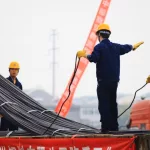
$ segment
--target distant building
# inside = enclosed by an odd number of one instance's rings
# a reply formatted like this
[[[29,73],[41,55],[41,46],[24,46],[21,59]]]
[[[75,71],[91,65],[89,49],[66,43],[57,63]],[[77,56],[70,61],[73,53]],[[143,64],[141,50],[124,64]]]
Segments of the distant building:
[[[84,106],[80,106],[80,119],[81,119],[83,124],[85,124],[98,128],[100,128],[100,117],[97,106],[93,105],[88,105],[86,106],[85,104]]]

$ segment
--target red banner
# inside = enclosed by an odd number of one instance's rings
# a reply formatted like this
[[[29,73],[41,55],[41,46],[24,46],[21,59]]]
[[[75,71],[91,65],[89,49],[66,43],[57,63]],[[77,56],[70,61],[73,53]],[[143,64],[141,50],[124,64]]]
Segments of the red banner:
[[[61,138],[50,139],[46,138],[32,138],[34,139],[26,138],[21,138],[17,139],[9,138],[0,138],[0,150],[135,150],[135,142],[134,144],[135,137],[121,138],[113,138],[115,137],[110,138],[106,137],[107,138],[102,137],[104,138]]]
[[[74,143],[73,143],[76,147],[76,144],[78,148],[82,150],[135,150],[135,146],[134,141],[135,138],[134,137],[132,138],[92,138],[88,139],[90,138],[84,139],[74,139]]]
[[[96,37],[95,33],[97,29],[99,24],[103,23],[107,14],[107,13],[111,0],[102,0],[100,5],[95,19],[90,32],[85,45],[84,48],[89,55],[93,50],[94,47],[97,40],[97,35]],[[69,111],[72,104],[72,100],[74,95],[74,93],[81,78],[88,64],[88,60],[84,58],[81,58],[79,66],[76,73],[75,77],[71,86],[71,92],[70,96],[63,106],[61,111],[59,115],[65,117]],[[70,79],[68,84],[60,100],[59,101],[58,105],[56,106],[55,111],[57,113],[59,112],[61,107],[63,103],[66,99],[69,93],[69,87],[71,80],[72,79]]]

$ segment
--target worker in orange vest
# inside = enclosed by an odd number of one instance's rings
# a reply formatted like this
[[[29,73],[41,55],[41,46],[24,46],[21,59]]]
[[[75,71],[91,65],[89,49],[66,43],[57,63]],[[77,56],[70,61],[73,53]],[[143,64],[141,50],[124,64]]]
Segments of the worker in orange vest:
[[[17,78],[17,76],[19,72],[20,66],[18,62],[11,62],[9,66],[9,71],[10,75],[7,79],[16,86],[20,89],[22,90],[23,88],[22,89],[22,84],[20,82]],[[7,130],[11,131],[18,130],[18,126],[15,125],[11,122],[1,115],[2,119],[1,117],[1,126],[0,130],[3,131],[7,131]]]

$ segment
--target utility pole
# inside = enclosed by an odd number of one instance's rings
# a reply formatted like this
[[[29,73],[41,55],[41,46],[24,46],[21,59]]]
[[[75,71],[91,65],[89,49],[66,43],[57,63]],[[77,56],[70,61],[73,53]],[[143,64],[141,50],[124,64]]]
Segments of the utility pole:
[[[52,96],[53,96],[53,101],[56,98],[56,93],[55,93],[55,90],[56,90],[56,64],[57,62],[56,62],[56,51],[59,48],[56,46],[56,38],[58,33],[56,32],[56,29],[53,29],[50,31],[50,41],[49,44],[48,44],[49,46],[48,46],[48,55],[51,56],[50,61],[51,61],[50,63],[50,66],[49,67],[50,67],[50,69],[52,69],[52,75],[51,75],[52,76]],[[52,51],[52,56],[50,51]],[[50,66],[52,65],[52,68]],[[52,61],[51,60],[52,60]]]
[[[54,99],[56,95],[55,94],[55,90],[56,86],[55,88],[56,84],[55,82],[56,74],[56,55],[55,55],[57,47],[56,49],[56,34],[57,36],[56,31],[54,28],[52,31],[52,54],[53,52],[52,57],[52,95]]]
[[[56,48],[56,41],[55,43],[56,37],[56,31],[54,28],[52,31],[52,49],[53,53],[52,58],[53,56],[52,66],[53,70],[52,68],[52,94],[54,99],[55,97],[55,84],[56,86],[55,82],[55,78],[56,76],[55,75],[56,71],[55,73],[56,69],[55,71],[56,63],[56,58],[55,60],[56,54],[55,56]]]

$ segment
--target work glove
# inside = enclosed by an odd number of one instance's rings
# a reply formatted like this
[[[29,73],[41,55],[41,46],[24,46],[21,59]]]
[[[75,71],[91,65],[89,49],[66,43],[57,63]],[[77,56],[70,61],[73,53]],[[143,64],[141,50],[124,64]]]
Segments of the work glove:
[[[77,52],[77,56],[78,58],[85,57],[86,57],[86,51],[85,50],[81,50]]]
[[[150,83],[150,74],[147,78],[146,83]]]
[[[137,49],[140,45],[144,43],[143,41],[138,43],[137,42],[134,46],[133,44],[133,51]]]

